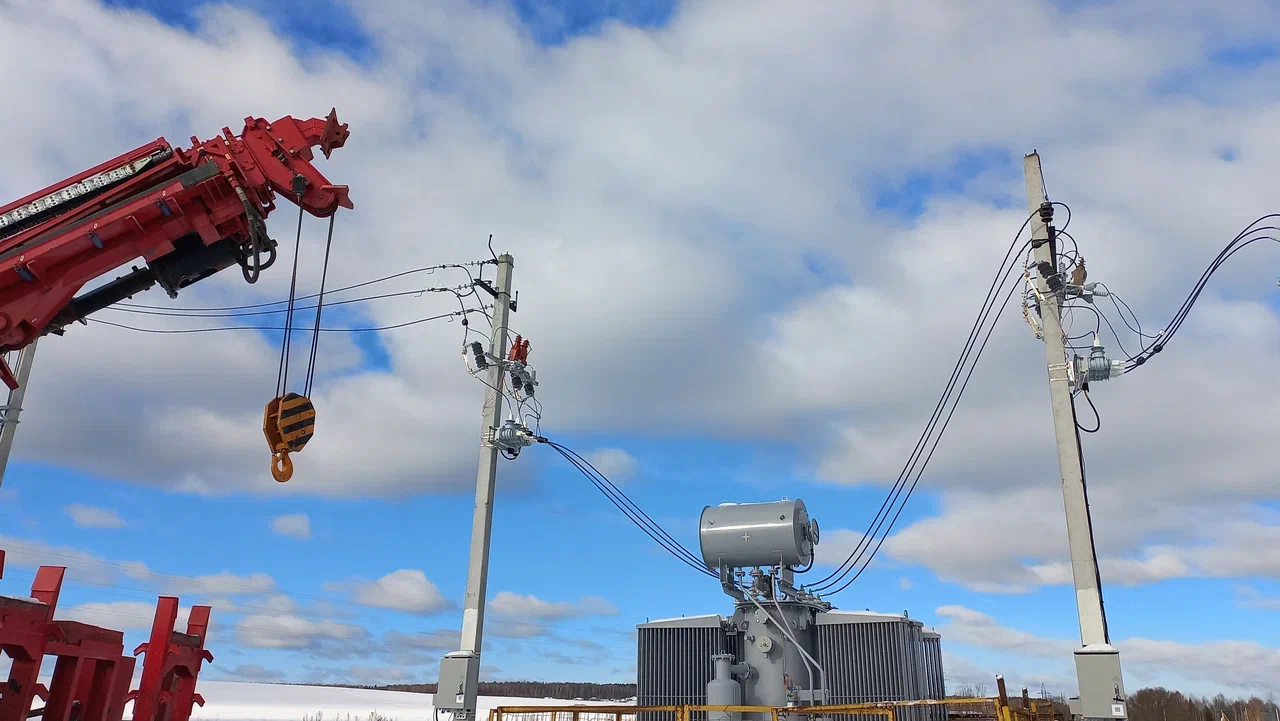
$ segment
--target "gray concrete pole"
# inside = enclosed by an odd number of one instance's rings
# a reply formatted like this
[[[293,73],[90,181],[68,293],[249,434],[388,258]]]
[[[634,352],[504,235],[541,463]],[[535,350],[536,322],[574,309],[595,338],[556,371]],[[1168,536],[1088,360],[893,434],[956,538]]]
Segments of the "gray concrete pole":
[[[1079,445],[1067,356],[1060,321],[1062,296],[1049,290],[1044,278],[1037,274],[1036,287],[1041,298],[1040,311],[1065,509],[1071,565],[1073,575],[1082,646],[1075,654],[1080,689],[1081,715],[1087,718],[1122,718],[1126,717],[1118,653],[1109,643],[1085,485],[1082,458]],[[1036,263],[1047,262],[1057,271],[1057,259],[1049,242],[1049,229],[1037,211],[1047,199],[1038,153],[1033,153],[1024,157],[1028,209],[1032,214],[1032,240]]]
[[[36,350],[38,337],[20,351],[16,376],[18,387],[10,392],[3,416],[3,423],[0,427],[0,485],[2,485],[10,456],[21,411]]]
[[[488,368],[481,434],[481,450],[478,468],[467,586],[464,600],[460,652],[452,655],[459,662],[456,666],[448,656],[442,664],[435,704],[436,709],[449,708],[455,721],[474,718],[483,630],[498,449],[489,443],[490,435],[501,425],[503,368],[496,362]],[[505,254],[499,257],[491,345],[491,352],[500,359],[505,359],[508,348],[508,327],[512,294],[513,257]]]

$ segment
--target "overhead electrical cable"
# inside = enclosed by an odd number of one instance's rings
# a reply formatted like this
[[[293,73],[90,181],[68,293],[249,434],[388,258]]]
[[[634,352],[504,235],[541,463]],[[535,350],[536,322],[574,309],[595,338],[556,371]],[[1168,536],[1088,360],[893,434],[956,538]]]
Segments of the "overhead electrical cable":
[[[112,308],[130,308],[179,312],[184,311],[193,313],[247,310],[287,304],[289,299],[233,306],[182,307],[128,303],[113,303]],[[327,294],[334,294],[372,285],[419,273],[431,273],[437,270],[448,269],[462,269],[474,282],[474,278],[465,264],[442,264],[407,270],[338,288],[326,291]],[[320,293],[295,297],[294,301],[317,299]]]
[[[1247,226],[1230,241],[1208,266],[1156,341],[1139,353],[1126,359],[1126,371],[1130,371],[1142,365],[1164,349],[1182,324],[1212,276],[1224,262],[1241,249],[1255,242],[1262,240],[1280,241],[1274,236],[1257,234],[1273,231],[1280,231],[1280,227],[1269,225],[1259,227],[1260,223],[1280,217],[1280,213],[1273,213],[1259,217]]]
[[[865,554],[896,503],[941,417],[942,412],[950,398],[958,380],[999,294],[999,289],[1017,267],[1017,256],[1031,243],[1028,239],[1019,248],[1019,240],[1036,213],[1030,213],[1023,222],[1001,262],[960,355],[937,403],[907,462],[859,542],[844,561],[831,573],[813,584],[804,584],[807,590],[818,592],[837,584],[850,573]],[[946,426],[945,422],[938,433],[939,440]]]
[[[696,556],[666,531],[605,476],[588,461],[570,448],[550,440],[540,439],[567,460],[595,485],[598,490],[633,523],[660,546],[681,561],[700,573],[712,577],[718,577],[715,573],[706,568]]]
[[[588,461],[576,452],[560,444],[549,441],[546,442],[581,470],[591,469],[587,476],[600,480],[598,487],[610,497],[626,505],[630,511],[643,520],[645,526],[651,529],[663,539],[659,543],[680,557],[709,575],[715,575],[703,566],[697,557],[667,532],[624,493]]]
[[[199,328],[165,329],[136,327],[89,317],[88,322],[138,332],[158,334],[177,334],[231,331],[269,331],[310,332],[306,329],[271,326],[240,325]],[[437,320],[461,316],[472,313],[485,312],[480,308],[469,308],[464,311],[458,311],[425,317],[401,323],[371,327],[321,327],[318,332],[350,333],[363,332],[375,332],[398,329]]]
[[[998,312],[980,346],[956,398],[942,425],[941,430],[935,438],[928,454],[919,468],[904,498],[884,532],[879,536],[879,540],[861,565],[858,571],[840,586],[826,592],[828,596],[840,593],[856,581],[869,566],[894,527],[901,513],[928,465],[946,428],[955,412],[983,351],[996,325],[995,321],[1000,317]],[[1001,307],[1002,312],[1019,286],[1016,282],[1011,285],[1009,293]]]

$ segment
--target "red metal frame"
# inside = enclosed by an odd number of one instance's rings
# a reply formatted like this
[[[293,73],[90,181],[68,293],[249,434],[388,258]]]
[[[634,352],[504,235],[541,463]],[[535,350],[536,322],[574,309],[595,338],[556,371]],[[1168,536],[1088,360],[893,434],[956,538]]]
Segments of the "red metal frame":
[[[41,714],[45,721],[122,721],[126,702],[134,700],[133,721],[188,721],[194,705],[204,706],[204,699],[194,691],[202,663],[214,659],[204,647],[211,611],[209,606],[192,606],[186,633],[174,631],[180,603],[177,597],[160,597],[149,642],[139,646],[133,654],[146,653],[139,689],[130,691],[136,658],[124,655],[123,632],[80,623],[53,619],[66,568],[42,566],[38,571],[29,598],[0,597],[0,649],[13,659],[8,682],[0,687],[0,721],[25,721],[33,712],[31,706],[37,696],[45,701]],[[46,654],[57,658],[49,688],[37,683],[41,664]],[[0,574],[3,570],[4,552],[0,550]]]
[[[35,696],[47,697],[47,692],[38,681],[39,669],[50,642],[59,640],[53,618],[66,569],[62,567],[41,566],[32,584],[30,598],[15,598],[0,596],[0,649],[12,659],[8,682],[0,688],[0,721],[25,721]]]
[[[194,705],[204,706],[204,698],[194,691],[203,660],[212,662],[213,656],[204,646],[209,624],[211,606],[193,606],[190,612],[186,634],[174,631],[179,609],[179,600],[175,597],[161,596],[159,601],[149,642],[139,645],[134,654],[145,653],[142,676],[139,688],[128,695],[134,702],[132,721],[188,721]]]
[[[1,215],[123,164],[153,158],[137,175],[111,186],[79,204],[0,239],[0,351],[20,349],[44,332],[54,318],[87,283],[139,257],[150,263],[175,251],[175,240],[196,234],[206,247],[228,238],[240,246],[250,239],[251,224],[237,189],[241,189],[263,219],[274,209],[277,192],[317,217],[330,217],[339,207],[352,208],[347,186],[333,185],[311,164],[313,146],[319,146],[326,156],[343,145],[349,133],[333,111],[324,119],[296,120],[288,115],[273,122],[249,117],[240,136],[223,127],[223,135],[203,142],[193,136],[190,150],[174,149],[162,138],[0,208]],[[300,174],[307,182],[300,198],[294,194],[293,181]]]

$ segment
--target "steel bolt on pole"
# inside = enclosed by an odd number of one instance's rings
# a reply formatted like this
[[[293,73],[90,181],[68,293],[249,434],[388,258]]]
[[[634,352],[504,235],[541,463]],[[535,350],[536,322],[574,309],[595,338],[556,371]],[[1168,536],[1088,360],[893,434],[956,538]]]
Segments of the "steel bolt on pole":
[[[16,376],[18,387],[10,391],[7,404],[4,408],[2,423],[0,423],[0,485],[2,485],[10,456],[21,411],[36,350],[37,340],[32,341],[20,351]]]
[[[1037,275],[1036,288],[1041,299],[1040,311],[1064,501],[1071,563],[1075,589],[1082,645],[1075,653],[1079,692],[1078,705],[1073,703],[1072,714],[1087,719],[1122,719],[1127,717],[1119,654],[1110,643],[1106,622],[1084,478],[1084,469],[1060,316],[1063,297],[1049,288],[1045,277]],[[1032,241],[1036,263],[1049,263],[1054,272],[1059,271],[1048,227],[1038,211],[1047,200],[1039,155],[1034,152],[1024,157],[1024,170],[1029,211],[1032,215]]]
[[[467,586],[464,602],[460,650],[445,656],[440,665],[439,682],[433,701],[434,709],[451,711],[454,721],[476,718],[476,707],[487,583],[498,448],[489,442],[491,435],[501,424],[503,371],[501,363],[493,363],[488,370],[481,431],[481,446],[478,470]],[[512,293],[513,258],[507,253],[499,257],[491,343],[491,352],[499,359],[505,358],[508,348],[508,326]]]

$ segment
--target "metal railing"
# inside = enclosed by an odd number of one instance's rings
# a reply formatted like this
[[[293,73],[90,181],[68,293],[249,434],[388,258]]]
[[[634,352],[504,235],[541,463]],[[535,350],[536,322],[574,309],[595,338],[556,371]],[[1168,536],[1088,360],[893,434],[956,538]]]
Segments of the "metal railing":
[[[489,721],[641,721],[641,716],[659,721],[704,721],[711,714],[750,714],[753,719],[780,721],[780,717],[798,717],[868,721],[873,717],[885,717],[885,721],[898,721],[899,710],[926,708],[943,708],[947,719],[1010,721],[1063,721],[1062,716],[1051,702],[1023,697],[1011,703],[1005,691],[1003,679],[998,677],[999,696],[987,698],[950,698],[939,700],[920,700],[827,705],[811,707],[797,707],[681,705],[647,706],[621,705],[503,706],[493,708],[489,714]]]

